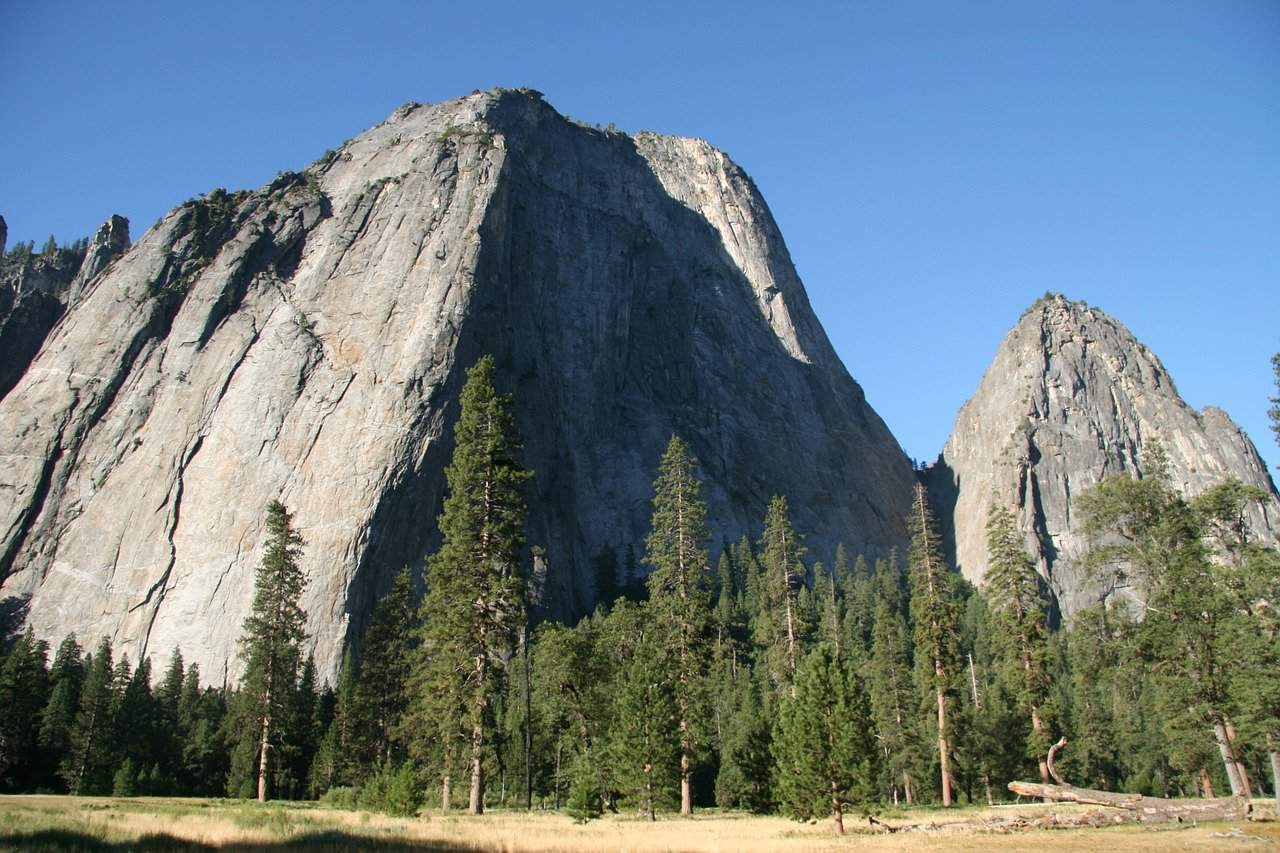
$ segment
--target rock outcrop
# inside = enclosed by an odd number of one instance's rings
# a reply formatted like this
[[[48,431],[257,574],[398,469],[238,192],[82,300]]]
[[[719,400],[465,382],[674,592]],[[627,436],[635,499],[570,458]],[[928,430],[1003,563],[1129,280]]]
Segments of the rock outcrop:
[[[1094,601],[1104,581],[1085,578],[1078,560],[1087,546],[1073,512],[1073,498],[1111,474],[1138,474],[1144,446],[1154,438],[1167,450],[1174,485],[1191,496],[1231,477],[1269,492],[1271,501],[1250,511],[1248,522],[1256,538],[1274,543],[1280,504],[1266,467],[1246,435],[1223,411],[1211,407],[1197,413],[1182,400],[1160,360],[1119,323],[1094,307],[1049,295],[1032,306],[1005,338],[972,399],[963,406],[939,462],[929,472],[930,486],[949,531],[957,564],[967,578],[980,583],[986,569],[985,525],[989,508],[997,501],[1015,509],[1029,549],[1067,616]]]
[[[76,302],[84,284],[99,275],[108,264],[129,247],[128,220],[113,215],[98,231],[92,241],[79,241],[73,245],[33,254],[29,251],[16,251],[11,255],[4,255],[5,236],[4,220],[0,216],[0,399],[16,384],[69,304]]]
[[[499,384],[514,393],[531,481],[529,541],[545,551],[545,612],[568,616],[590,606],[593,564],[620,564],[642,553],[657,462],[672,432],[682,434],[700,459],[716,543],[757,532],[770,495],[786,493],[815,556],[829,554],[838,540],[872,555],[900,543],[912,476],[906,457],[842,366],[814,316],[775,223],[750,179],[723,154],[702,141],[599,131],[567,121],[532,91],[496,91],[432,106],[408,105],[301,173],[286,173],[260,191],[212,194],[174,210],[121,257],[80,284],[78,299],[50,334],[35,361],[0,404],[0,569],[6,606],[47,638],[110,636],[132,658],[180,649],[211,680],[236,676],[235,647],[261,552],[264,505],[278,497],[294,512],[304,538],[308,628],[319,668],[329,674],[394,572],[432,549],[463,370],[485,352],[495,355]]]

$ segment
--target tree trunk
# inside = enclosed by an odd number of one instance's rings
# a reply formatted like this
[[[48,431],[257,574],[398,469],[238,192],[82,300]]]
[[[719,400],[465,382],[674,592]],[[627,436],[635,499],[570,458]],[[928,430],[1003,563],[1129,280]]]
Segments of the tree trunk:
[[[1251,803],[1243,797],[1220,798],[1209,800],[1174,800],[1064,786],[1017,782],[1011,782],[1008,787],[1011,792],[1022,796],[1037,797],[1056,801],[1105,806],[1131,811],[1144,823],[1179,821],[1240,820],[1247,818],[1251,811]]]
[[[907,806],[910,806],[914,804],[914,794],[911,777],[905,770],[903,774],[904,782],[904,794]]]
[[[525,712],[523,729],[525,760],[525,805],[526,811],[530,811],[532,807],[532,776],[531,757],[532,745],[531,722],[531,688],[530,659],[528,639],[528,627],[527,623],[522,627],[521,638],[521,652],[523,659],[523,671],[522,686]]]
[[[451,775],[447,772],[442,776],[441,793],[441,810],[445,812],[449,811],[451,804]]]
[[[787,633],[787,656],[789,672],[793,681],[795,677],[797,668],[796,651],[796,636],[793,619],[791,599],[790,574],[791,570],[789,559],[790,550],[784,533],[783,537],[782,560],[784,601]],[[792,688],[792,696],[795,696],[794,682]]]
[[[483,814],[484,808],[484,775],[483,758],[485,739],[485,718],[487,710],[487,661],[485,649],[487,632],[482,624],[480,631],[479,645],[480,649],[475,659],[474,670],[475,681],[474,686],[475,696],[472,709],[471,754],[470,758],[471,774],[468,812],[473,815]]]
[[[267,780],[269,767],[270,733],[271,716],[269,712],[263,715],[260,744],[260,755],[257,784],[257,798],[259,802],[265,802],[267,798]],[[271,699],[268,692],[268,704]]]
[[[938,744],[940,759],[940,770],[942,791],[943,807],[950,807],[952,803],[952,796],[948,744],[946,734],[946,702],[944,690],[941,685],[942,679],[941,665],[937,664],[935,668],[939,683],[936,689],[938,731]]]
[[[476,724],[473,729],[472,740],[471,775],[469,797],[469,813],[473,815],[483,814],[484,809],[484,781],[483,758],[483,744],[484,734],[482,725]]]
[[[1200,768],[1200,779],[1203,797],[1207,799],[1214,799],[1214,793],[1211,779],[1207,767]]]
[[[1037,734],[1043,733],[1044,725],[1039,715],[1039,710],[1038,706],[1033,704],[1031,707],[1031,719],[1033,731]],[[1042,784],[1049,784],[1050,779],[1047,762],[1042,755],[1038,760],[1040,780]]]
[[[831,781],[831,792],[833,815],[834,830],[836,835],[844,836],[844,830],[841,801],[838,788],[836,782]]]
[[[680,765],[681,779],[681,815],[688,816],[692,814],[691,786],[691,772],[689,756],[687,752],[682,752]]]
[[[1273,793],[1276,803],[1276,814],[1280,816],[1280,751],[1273,749],[1269,753],[1273,782]]]
[[[560,791],[559,787],[561,768],[562,746],[561,742],[557,739],[554,784],[554,789],[553,804],[556,811],[560,811]]]
[[[1214,723],[1214,733],[1227,776],[1231,791],[1233,796],[1243,796],[1245,791],[1238,773],[1238,768],[1225,725],[1221,719],[1216,719]]]
[[[1232,751],[1242,788],[1242,795],[1251,799],[1253,795],[1252,789],[1246,767],[1236,750],[1237,734],[1233,722],[1224,714],[1223,718],[1225,725],[1227,737],[1232,746]]]
[[[646,795],[647,817],[652,822],[656,821],[653,790],[651,778],[646,777]]]

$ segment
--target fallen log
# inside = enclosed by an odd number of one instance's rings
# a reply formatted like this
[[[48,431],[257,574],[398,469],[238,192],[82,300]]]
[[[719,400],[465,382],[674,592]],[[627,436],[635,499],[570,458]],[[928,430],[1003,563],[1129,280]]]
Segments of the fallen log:
[[[1228,820],[1245,820],[1251,812],[1251,803],[1243,797],[1176,800],[1110,792],[1059,785],[1048,785],[1015,781],[1008,784],[1009,791],[1024,796],[1041,798],[1055,801],[1104,806],[1126,810],[1133,813],[1140,822],[1147,823]]]

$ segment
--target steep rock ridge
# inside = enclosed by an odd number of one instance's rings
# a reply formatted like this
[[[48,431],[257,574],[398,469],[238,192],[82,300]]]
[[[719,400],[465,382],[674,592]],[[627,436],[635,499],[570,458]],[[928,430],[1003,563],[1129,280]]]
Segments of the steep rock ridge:
[[[84,287],[105,269],[108,264],[126,250],[129,244],[128,220],[113,215],[86,245],[82,241],[72,248],[59,248],[50,253],[9,258],[4,255],[6,232],[4,220],[0,216],[0,399],[12,388],[35,356],[44,340],[70,304],[76,302]]]
[[[235,676],[235,639],[251,598],[265,503],[277,496],[294,511],[304,537],[309,628],[320,671],[334,673],[344,644],[399,566],[416,565],[434,544],[462,372],[485,351],[496,355],[500,383],[514,392],[532,483],[529,541],[545,549],[546,613],[578,613],[592,601],[592,565],[642,554],[653,474],[671,432],[683,434],[701,460],[717,540],[755,534],[770,494],[787,493],[816,554],[827,555],[837,540],[873,554],[898,543],[912,475],[906,458],[838,360],[810,308],[773,220],[749,179],[721,153],[700,141],[601,132],[568,122],[532,92],[495,91],[432,106],[408,105],[300,174],[287,174],[255,193],[215,193],[177,209],[90,283],[0,408],[0,595],[44,637],[110,635],[130,657],[180,648],[212,680]]]
[[[1095,601],[1102,586],[1084,577],[1077,562],[1086,545],[1073,513],[1073,499],[1108,475],[1138,472],[1145,443],[1157,438],[1168,451],[1174,484],[1192,496],[1232,476],[1272,494],[1271,502],[1250,512],[1249,525],[1264,541],[1274,542],[1280,505],[1273,482],[1252,443],[1226,413],[1211,407],[1197,414],[1181,398],[1160,360],[1119,323],[1097,309],[1057,296],[1043,298],[1030,308],[1003,341],[975,394],[962,408],[938,464],[929,471],[930,485],[948,515],[957,564],[968,579],[979,583],[986,570],[985,522],[994,501],[1014,507],[1032,553],[1066,616]]]

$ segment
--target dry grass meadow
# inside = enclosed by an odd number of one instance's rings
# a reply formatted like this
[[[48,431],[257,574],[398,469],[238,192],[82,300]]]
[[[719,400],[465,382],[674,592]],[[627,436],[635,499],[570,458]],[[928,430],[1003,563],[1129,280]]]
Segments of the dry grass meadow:
[[[611,816],[579,826],[566,816],[548,812],[497,811],[478,818],[457,814],[426,813],[416,819],[397,819],[364,812],[337,810],[304,803],[248,803],[237,801],[154,798],[86,798],[30,795],[0,797],[0,849],[64,851],[248,850],[391,851],[635,851],[885,851],[928,850],[1035,851],[1255,850],[1280,849],[1280,823],[1275,820],[1169,828],[1131,826],[1076,830],[1036,830],[1003,835],[975,830],[885,834],[870,832],[865,821],[848,819],[849,835],[836,839],[827,823],[801,824],[783,818],[707,812],[690,819],[666,818],[653,823],[627,816]],[[891,812],[885,821],[898,825],[1020,815],[1030,817],[1073,811],[1069,806],[1020,805],[985,809]]]

